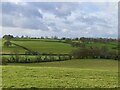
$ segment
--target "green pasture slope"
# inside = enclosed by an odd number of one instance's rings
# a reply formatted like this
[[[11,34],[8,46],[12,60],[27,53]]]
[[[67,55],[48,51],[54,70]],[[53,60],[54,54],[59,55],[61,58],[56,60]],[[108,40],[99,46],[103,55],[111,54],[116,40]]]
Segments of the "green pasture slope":
[[[25,50],[21,48],[14,45],[13,45],[9,47],[5,47],[4,44],[5,40],[4,39],[0,39],[0,42],[2,42],[2,46],[1,44],[2,48],[2,53],[6,54],[10,54],[15,53],[13,52],[17,50],[19,54],[20,53],[25,53]]]
[[[27,48],[32,50],[35,51],[42,53],[53,53],[62,54],[66,54],[72,52],[72,50],[76,49],[75,48],[68,44],[59,42],[56,40],[51,40],[47,41],[49,40],[35,39],[25,39],[21,40],[17,39],[19,40],[15,39],[17,40],[11,41],[12,42],[22,46],[27,47]],[[3,45],[3,53],[11,53],[15,51],[13,50],[18,50],[20,54],[21,53],[25,53],[25,50],[21,48],[14,45],[12,45],[12,46],[8,48],[9,47],[4,47]]]
[[[86,59],[83,59],[79,60],[72,60],[56,62],[45,62],[39,63],[21,64],[10,64],[2,66],[2,71],[3,76],[2,85],[3,88],[117,88],[118,86],[118,62],[114,60],[98,60]]]
[[[32,50],[32,51],[36,51],[40,53],[51,53],[62,54],[66,54],[71,53],[74,49],[75,51],[76,47],[73,47],[69,44],[61,42],[58,41],[60,40],[48,39],[14,39],[10,42],[12,42],[25,47]],[[106,44],[104,43],[98,43],[92,42],[94,43],[85,43],[86,47],[90,47],[91,46],[96,47],[107,46],[109,50],[111,50],[115,51],[119,48],[117,48],[118,46],[117,42],[111,42]],[[20,53],[24,54],[25,52],[25,50],[20,47],[13,45],[9,47],[6,47],[2,46],[2,53],[6,54],[7,52],[7,54],[10,53],[8,54],[14,53],[15,49],[16,50]],[[4,43],[4,39],[2,42]]]

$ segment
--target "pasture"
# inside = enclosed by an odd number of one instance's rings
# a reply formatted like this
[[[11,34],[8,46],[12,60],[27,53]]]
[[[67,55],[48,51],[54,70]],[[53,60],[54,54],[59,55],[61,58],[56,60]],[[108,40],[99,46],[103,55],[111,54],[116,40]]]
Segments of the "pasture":
[[[44,62],[40,63],[24,64],[12,64],[4,65],[2,68],[3,75],[2,76],[3,80],[2,85],[3,88],[114,88],[118,87],[118,62],[114,60],[108,60],[86,59],[83,59],[79,60],[72,60],[56,62]]]
[[[19,45],[26,47],[31,50],[36,51],[40,53],[48,53],[63,54],[68,54],[72,52],[74,50],[78,48],[79,47],[73,47],[69,44],[68,43],[64,43],[64,41],[62,41],[51,39],[14,39],[10,42],[12,42]],[[118,49],[118,44],[117,42],[103,43],[96,43],[92,42],[94,43],[84,43],[86,47],[92,47],[90,46],[96,47],[100,47],[104,46],[108,47],[108,50],[113,51],[117,51]],[[6,54],[10,54],[14,53],[15,49],[16,50],[19,52],[17,53],[24,54],[26,50],[23,49],[23,48],[13,45],[9,47],[5,47],[3,46],[4,40],[3,38],[2,45],[2,53]]]
[[[27,40],[26,39],[24,40],[16,40],[10,41],[17,44],[28,48],[34,51],[36,51],[42,53],[50,53],[63,54],[63,53],[65,54],[70,53],[72,50],[77,49],[68,44],[59,42],[55,40],[54,42],[54,40],[50,41],[51,40],[48,41],[39,39],[37,40],[33,40],[35,39],[31,40],[32,39]],[[12,47],[6,48],[8,47],[3,47],[3,53],[12,53],[13,51],[17,49],[19,52],[20,53],[25,53],[25,50],[21,48],[14,45],[10,46]]]
[[[52,60],[51,62],[43,62],[35,63],[37,62],[27,63],[23,62],[13,63],[6,63],[5,65],[1,66],[2,70],[2,87],[5,88],[117,88],[118,86],[118,62],[117,60],[109,59],[73,59],[73,58],[70,60],[60,61],[56,61]],[[70,54],[73,50],[78,49],[78,47],[74,47],[69,44],[62,41],[50,39],[43,39],[45,40],[39,39],[13,39],[11,42],[22,46],[34,51],[36,51],[40,53],[55,54]],[[4,40],[2,42],[2,53],[5,54],[12,54],[16,51],[20,54],[25,54],[20,60],[23,61],[22,59],[27,57],[33,61],[37,58],[36,57],[31,55],[27,56],[26,56],[25,51],[26,53],[26,50],[22,48],[15,45],[11,45],[10,47],[5,47],[3,46]],[[97,43],[91,42],[93,43],[84,43],[86,46],[86,48],[90,48],[92,46],[96,47],[107,46],[109,50],[113,51],[117,51],[117,42],[101,43]],[[3,58],[4,57],[10,58],[11,56],[8,55],[4,56],[3,54]]]

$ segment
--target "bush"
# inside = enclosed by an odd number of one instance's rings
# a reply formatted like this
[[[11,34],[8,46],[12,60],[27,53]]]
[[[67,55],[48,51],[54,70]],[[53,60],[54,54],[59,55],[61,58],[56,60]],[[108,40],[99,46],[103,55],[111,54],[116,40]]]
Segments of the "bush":
[[[4,46],[7,47],[9,47],[13,44],[9,41],[5,41],[7,42],[4,42]]]
[[[41,62],[42,61],[42,57],[40,56],[36,56],[36,62]]]
[[[96,58],[99,59],[101,58],[102,59],[115,59],[115,60],[119,59],[119,57],[117,53],[117,52],[112,51],[108,51],[107,47],[104,47],[104,46],[100,48],[84,48],[80,49],[80,48],[72,52],[72,53],[74,57],[74,58],[79,59],[91,59],[89,58],[94,59]]]

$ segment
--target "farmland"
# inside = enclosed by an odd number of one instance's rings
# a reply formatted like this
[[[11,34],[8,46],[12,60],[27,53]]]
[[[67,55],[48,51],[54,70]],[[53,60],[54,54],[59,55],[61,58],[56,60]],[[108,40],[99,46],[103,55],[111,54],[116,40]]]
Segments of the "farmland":
[[[74,50],[78,48],[74,47],[73,48],[70,44],[64,43],[63,42],[63,41],[56,40],[52,39],[45,40],[39,39],[15,39],[13,40],[12,41],[12,42],[23,46],[35,51],[42,53],[54,53],[61,54],[59,53],[63,54],[70,53]],[[94,43],[85,43],[86,47],[94,46],[95,47],[107,46],[109,50],[113,50],[113,51],[117,50],[117,48],[118,43],[116,42],[112,42],[105,44],[107,43],[96,43],[92,42]],[[2,46],[3,48],[2,53],[13,53],[14,50],[18,50],[19,53],[25,53],[25,50],[21,48],[14,45],[12,45],[12,46],[8,48],[3,46]],[[114,49],[115,47],[116,49]],[[4,43],[4,40],[3,41]]]
[[[72,47],[68,44],[62,43],[55,41],[51,41],[37,40],[14,40],[16,41],[11,41],[17,44],[21,45],[30,49],[36,51],[43,53],[59,53],[57,54],[62,53],[69,53],[74,49],[76,49]],[[20,53],[24,53],[25,51],[25,50],[20,48],[13,45],[14,46],[12,46],[9,48],[3,48],[3,54],[4,52],[7,53],[5,52],[12,53],[8,51],[14,51],[12,50],[18,49]]]
[[[0,14],[2,22],[0,24],[0,70],[0,78],[0,83],[0,87],[4,90],[22,90],[35,90],[39,89],[44,90],[57,90],[67,90],[65,89],[75,90],[104,89],[112,89],[119,90],[119,73],[118,64],[120,61],[120,52],[119,54],[120,46],[120,38],[118,32],[118,18],[118,14],[120,2],[118,5],[118,0],[114,2],[106,1],[102,0],[102,2],[93,2],[93,0],[87,0],[87,2],[83,0],[78,0],[74,2],[74,0],[66,1],[60,1],[54,0],[50,2],[47,0],[36,0],[32,1],[26,0],[24,3],[24,0],[2,0]]]
[[[33,62],[29,63],[29,61],[27,62],[18,62],[4,63],[6,64],[2,66],[2,87],[5,88],[117,88],[118,86],[118,62],[117,60],[109,59],[78,59],[72,58],[71,60],[69,59],[57,60],[49,62],[43,62],[39,61],[38,63],[34,62],[35,59],[38,56],[34,56],[28,55],[27,58],[28,58],[33,61]],[[74,47],[70,44],[65,42],[64,40],[46,39],[12,39],[11,42],[21,46],[26,47],[32,51],[36,51],[40,53],[57,54],[69,54],[74,50],[76,50],[80,48],[78,47]],[[25,54],[26,50],[20,47],[13,44],[9,47],[5,47],[4,44],[5,40],[3,38],[2,45],[2,53],[5,54],[14,54],[15,51],[17,51],[18,55],[21,54]],[[113,42],[105,43],[96,42],[86,43],[85,41],[84,45],[85,43],[86,48],[90,48],[91,46],[98,47],[107,46],[109,51],[117,51],[117,42]],[[12,57],[8,55],[4,56],[3,54],[3,57],[8,57],[6,58]],[[24,58],[20,58],[21,61]]]
[[[87,59],[89,60],[82,59],[84,60],[72,60],[57,62],[49,62],[26,64],[12,64],[4,65],[2,71],[3,69],[3,82],[2,87],[7,88],[113,88],[118,87],[118,62],[113,60],[95,60]]]

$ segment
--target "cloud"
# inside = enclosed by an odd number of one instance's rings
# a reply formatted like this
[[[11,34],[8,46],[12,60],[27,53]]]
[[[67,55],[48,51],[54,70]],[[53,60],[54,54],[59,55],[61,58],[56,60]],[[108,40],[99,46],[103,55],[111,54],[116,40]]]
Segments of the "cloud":
[[[25,3],[27,4],[20,2],[22,3],[16,4],[8,2],[3,2],[2,5],[2,11],[3,15],[6,14],[12,15],[20,17],[20,14],[25,17],[30,17],[28,18],[33,17],[38,17],[42,18],[42,16],[38,10],[34,8],[29,6],[29,4]]]
[[[78,37],[76,36],[98,37],[96,36],[103,37],[117,37],[117,25],[118,16],[117,14],[118,8],[116,7],[117,3],[103,2],[98,3],[98,2],[53,2],[19,2],[15,3],[7,2],[2,3],[2,11],[1,13],[0,11],[0,16],[2,12],[2,25],[2,26],[8,28],[20,28],[22,29],[21,30],[25,30],[31,32],[33,32],[33,30],[37,32],[44,32],[44,30],[47,34],[48,30],[50,34],[48,35],[52,35],[53,33],[59,36]],[[8,32],[12,32],[12,30],[8,30]],[[32,36],[33,33],[29,34]],[[19,30],[20,30],[20,29],[16,29]]]

